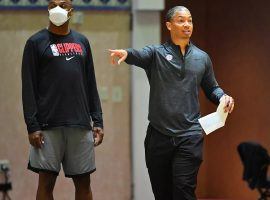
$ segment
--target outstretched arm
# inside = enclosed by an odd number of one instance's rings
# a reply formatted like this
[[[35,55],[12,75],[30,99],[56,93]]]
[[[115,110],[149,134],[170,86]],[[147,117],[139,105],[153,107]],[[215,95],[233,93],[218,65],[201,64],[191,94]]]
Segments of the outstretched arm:
[[[115,65],[117,60],[118,65],[122,63],[124,60],[127,64],[134,65],[135,65],[144,69],[148,69],[153,59],[153,48],[149,47],[151,46],[147,46],[140,50],[136,50],[131,48],[125,50],[123,49],[119,49],[109,50],[110,52],[111,60],[111,64]]]

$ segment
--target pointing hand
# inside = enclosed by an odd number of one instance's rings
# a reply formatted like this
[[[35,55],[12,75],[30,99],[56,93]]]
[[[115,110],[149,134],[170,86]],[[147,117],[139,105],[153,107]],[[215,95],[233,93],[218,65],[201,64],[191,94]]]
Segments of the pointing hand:
[[[121,49],[117,49],[113,50],[109,49],[110,55],[111,60],[110,60],[112,65],[115,65],[116,63],[116,59],[118,59],[117,64],[118,62],[118,66],[119,65],[126,59],[128,54],[126,50]]]

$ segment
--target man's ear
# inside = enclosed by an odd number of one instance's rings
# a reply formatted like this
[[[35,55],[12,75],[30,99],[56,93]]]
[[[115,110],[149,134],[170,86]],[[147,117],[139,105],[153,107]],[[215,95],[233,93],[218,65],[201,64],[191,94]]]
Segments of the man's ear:
[[[166,26],[169,31],[171,31],[171,22],[166,22]]]
[[[73,14],[74,10],[75,9],[71,8],[69,14],[70,18]]]

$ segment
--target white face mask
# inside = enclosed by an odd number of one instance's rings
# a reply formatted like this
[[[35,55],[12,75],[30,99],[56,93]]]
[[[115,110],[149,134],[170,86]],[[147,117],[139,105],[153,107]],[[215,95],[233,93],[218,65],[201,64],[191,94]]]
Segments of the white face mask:
[[[67,11],[64,9],[58,6],[49,10],[49,18],[52,23],[57,26],[61,26],[62,25],[69,19],[68,15],[68,11]]]

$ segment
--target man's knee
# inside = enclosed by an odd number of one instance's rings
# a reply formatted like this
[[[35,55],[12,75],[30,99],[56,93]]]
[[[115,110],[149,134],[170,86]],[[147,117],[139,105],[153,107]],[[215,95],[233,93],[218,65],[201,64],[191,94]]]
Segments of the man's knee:
[[[39,189],[40,189],[44,190],[48,192],[52,192],[54,188],[57,176],[57,175],[51,173],[47,173],[41,172],[39,174]]]
[[[195,178],[193,179],[187,179],[183,178],[181,179],[177,178],[179,179],[174,180],[173,189],[173,193],[174,199],[180,199],[178,198],[185,200],[195,200],[196,198],[195,192],[197,184],[197,182]]]
[[[89,192],[91,191],[90,182],[91,182],[90,178],[90,174],[82,176],[76,176],[72,178],[73,180],[76,191],[80,191]]]

